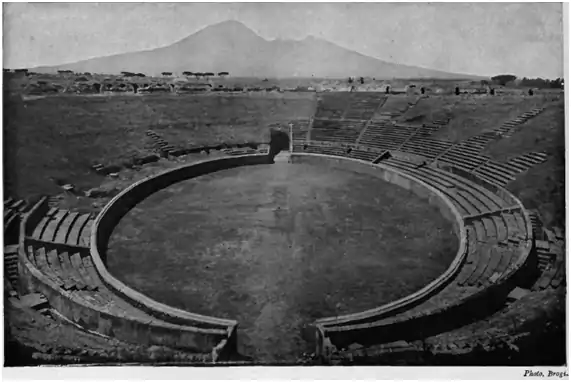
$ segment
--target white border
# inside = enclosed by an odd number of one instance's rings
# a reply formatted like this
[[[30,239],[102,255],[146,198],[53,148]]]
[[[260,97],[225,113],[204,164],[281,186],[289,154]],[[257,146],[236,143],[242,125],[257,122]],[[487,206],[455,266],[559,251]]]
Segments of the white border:
[[[568,371],[567,367],[550,368],[500,367],[300,367],[199,367],[195,368],[157,367],[50,367],[2,368],[2,379],[11,380],[118,380],[226,380],[230,379],[239,380],[390,380],[398,379],[431,380],[478,380],[483,379],[506,380],[516,380],[523,379],[525,370],[541,371],[547,376],[548,371]],[[567,131],[569,124],[569,94],[568,90],[569,78],[569,0],[563,2],[564,34],[564,70],[566,106],[565,116],[566,130],[566,144],[568,149],[570,141]],[[567,359],[569,359],[569,314],[567,314]],[[566,175],[568,180],[571,174],[569,170],[569,158],[566,156]],[[546,379],[560,379],[556,378],[526,377],[525,380]],[[571,220],[568,213],[565,226],[570,227]],[[338,0],[320,1],[315,0],[311,2],[345,2]],[[568,201],[568,187],[566,182],[566,204]],[[4,339],[4,331],[0,329],[0,339]],[[567,278],[571,266],[567,262]],[[219,0],[219,2],[243,2],[237,1]],[[547,2],[524,0],[518,2]],[[0,187],[0,192],[3,197],[3,183]],[[567,312],[569,312],[569,296],[567,302]],[[33,0],[37,2],[50,2],[43,0]],[[0,302],[3,308],[3,293]],[[373,2],[368,0],[360,0],[360,2]],[[441,0],[441,2],[455,2],[448,0]],[[473,2],[487,2],[480,0],[473,0]],[[209,2],[202,0],[197,0],[194,2]],[[2,346],[0,352],[2,356],[4,350]],[[103,0],[99,2],[112,2],[107,0]],[[269,0],[264,2],[281,2]],[[0,143],[4,140],[0,135]],[[122,2],[137,2],[128,0]],[[3,177],[3,167],[0,171]]]

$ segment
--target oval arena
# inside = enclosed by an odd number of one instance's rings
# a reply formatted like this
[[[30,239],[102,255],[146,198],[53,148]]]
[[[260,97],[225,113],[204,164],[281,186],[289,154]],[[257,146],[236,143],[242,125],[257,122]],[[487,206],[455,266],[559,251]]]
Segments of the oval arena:
[[[544,112],[540,107],[527,111],[496,129],[456,143],[430,137],[448,121],[412,126],[389,121],[399,113],[390,109],[391,96],[366,92],[346,94],[343,116],[327,103],[339,104],[340,94],[320,95],[313,118],[289,123],[290,147],[273,158],[261,148],[226,150],[222,156],[181,164],[134,182],[109,199],[97,214],[56,207],[47,196],[33,202],[5,199],[5,236],[14,238],[5,251],[5,265],[11,270],[4,288],[20,295],[40,294],[62,321],[96,337],[149,348],[159,347],[181,352],[180,362],[230,363],[234,362],[293,363],[309,354],[313,362],[427,363],[426,356],[457,357],[493,343],[489,328],[500,328],[551,291],[564,287],[564,259],[552,247],[561,240],[540,240],[535,218],[506,186],[518,174],[547,159],[544,152],[531,152],[501,164],[480,153],[486,143],[507,138],[523,124]],[[181,149],[160,143],[168,158],[189,154]],[[158,133],[147,132],[152,139],[160,140]]]

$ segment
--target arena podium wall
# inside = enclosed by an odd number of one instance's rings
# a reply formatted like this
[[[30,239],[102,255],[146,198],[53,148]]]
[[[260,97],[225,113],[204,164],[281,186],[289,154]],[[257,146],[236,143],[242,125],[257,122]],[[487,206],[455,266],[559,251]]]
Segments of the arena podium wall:
[[[142,311],[165,322],[184,326],[189,329],[178,332],[125,317],[112,316],[90,308],[72,295],[63,293],[27,259],[26,250],[32,231],[49,209],[46,198],[39,201],[24,217],[21,222],[19,256],[24,289],[42,291],[58,311],[93,330],[105,333],[121,333],[121,339],[143,344],[151,344],[150,339],[164,338],[166,343],[202,349],[212,349],[214,359],[226,358],[237,350],[237,321],[200,315],[174,308],[153,300],[123,284],[109,273],[106,267],[108,243],[114,229],[121,219],[136,205],[152,194],[175,183],[210,173],[243,166],[272,164],[272,158],[268,155],[253,154],[206,160],[166,171],[133,184],[114,197],[98,215],[92,227],[90,249],[81,256],[91,256],[96,271],[107,288]],[[382,163],[376,164],[356,159],[319,154],[291,153],[291,163],[309,163],[367,174],[376,177],[410,191],[438,208],[442,215],[452,223],[459,243],[456,256],[446,271],[432,282],[411,295],[370,310],[354,314],[319,319],[314,323],[317,354],[325,355],[333,342],[338,347],[356,342],[365,344],[375,338],[381,338],[385,341],[422,336],[442,329],[444,325],[458,315],[471,314],[487,304],[501,304],[518,278],[533,261],[533,237],[530,218],[519,200],[506,190],[488,184],[484,185],[523,210],[528,233],[517,264],[513,266],[507,277],[472,295],[432,311],[401,319],[387,321],[380,325],[374,322],[397,315],[418,305],[432,297],[454,280],[466,259],[467,253],[467,237],[464,219],[451,201],[437,189],[414,177]],[[481,185],[481,181],[468,174],[459,174]]]
[[[405,339],[420,339],[432,334],[450,330],[457,317],[477,317],[490,309],[499,309],[504,303],[508,293],[525,277],[533,262],[533,243],[532,236],[527,235],[523,240],[524,245],[519,249],[518,260],[508,271],[505,277],[469,296],[444,304],[439,308],[411,316],[397,317],[399,313],[407,311],[436,294],[453,280],[465,261],[467,253],[466,230],[463,218],[450,200],[439,191],[419,180],[384,164],[373,164],[355,159],[315,154],[293,154],[292,161],[309,161],[366,173],[376,176],[410,191],[434,205],[438,206],[443,216],[454,224],[460,243],[456,257],[447,270],[434,281],[417,292],[398,300],[368,311],[342,316],[319,319],[315,322],[316,348],[317,354],[327,357],[330,350],[335,348],[340,349],[355,343],[359,343],[366,346]],[[485,186],[523,211],[528,234],[532,232],[530,219],[521,202],[506,190]],[[388,318],[383,324],[374,322]]]

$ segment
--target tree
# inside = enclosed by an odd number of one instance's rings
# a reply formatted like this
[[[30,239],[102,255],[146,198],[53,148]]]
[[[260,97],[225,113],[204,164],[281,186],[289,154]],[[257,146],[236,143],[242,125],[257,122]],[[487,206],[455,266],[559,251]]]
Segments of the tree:
[[[363,84],[364,84],[364,78],[362,77],[360,77],[360,83]]]
[[[203,73],[201,72],[194,72],[194,76],[198,79],[196,80],[201,79],[199,78],[203,76]]]
[[[500,86],[504,86],[508,83],[516,80],[517,78],[517,76],[509,74],[501,74],[503,75],[498,75],[491,78],[491,80],[498,84],[502,85]]]
[[[183,76],[192,76],[193,74],[193,72],[189,71],[185,71],[181,74],[183,74]]]
[[[227,72],[219,72],[218,75],[219,77],[224,78],[224,77],[229,75],[229,73]]]
[[[560,78],[553,80],[538,78],[530,78],[524,77],[520,83],[521,86],[537,88],[563,88],[563,80]]]
[[[172,74],[172,72],[162,72],[161,74],[164,76],[171,76]]]
[[[353,78],[351,77],[348,78],[348,83],[351,84],[353,83]]]
[[[210,72],[205,72],[207,73],[203,73],[203,76],[206,78],[214,76],[214,73]]]

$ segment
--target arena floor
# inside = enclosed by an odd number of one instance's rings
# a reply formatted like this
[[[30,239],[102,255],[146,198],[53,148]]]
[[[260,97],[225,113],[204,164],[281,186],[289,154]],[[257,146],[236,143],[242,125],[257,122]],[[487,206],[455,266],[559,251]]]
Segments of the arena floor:
[[[447,268],[456,253],[458,242],[451,224],[440,215],[437,209],[415,195],[396,186],[366,175],[339,169],[326,169],[310,163],[278,163],[226,170],[178,183],[151,196],[128,213],[116,228],[109,243],[108,266],[112,274],[130,286],[159,301],[197,313],[239,320],[239,351],[260,361],[292,361],[303,352],[312,350],[312,344],[304,340],[303,327],[318,318],[361,311],[375,307],[414,292],[433,280]]]

